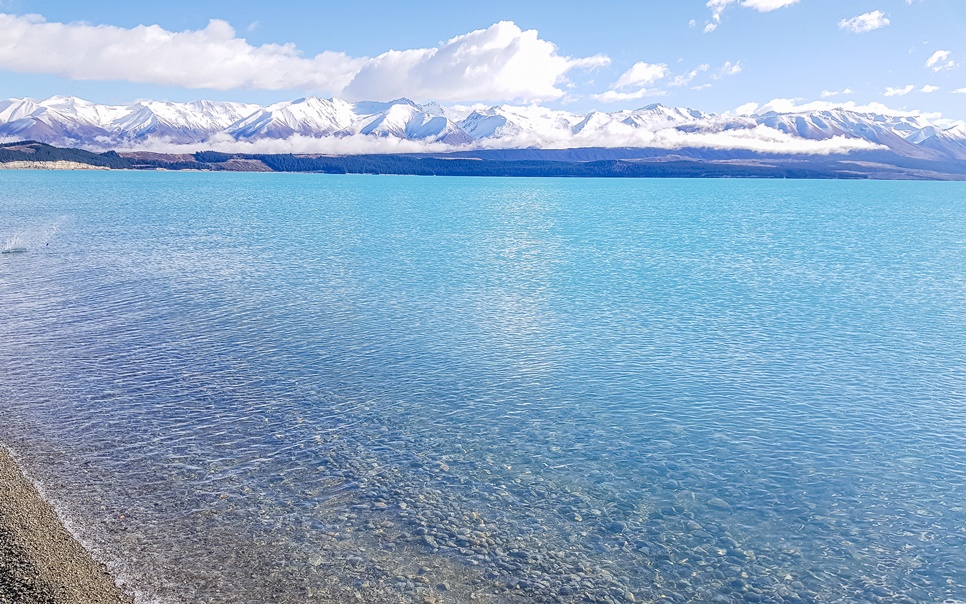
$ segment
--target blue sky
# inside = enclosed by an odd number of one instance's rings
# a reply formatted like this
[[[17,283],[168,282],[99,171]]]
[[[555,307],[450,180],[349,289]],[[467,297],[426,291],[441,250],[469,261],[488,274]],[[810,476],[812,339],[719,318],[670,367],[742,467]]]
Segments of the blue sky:
[[[399,96],[452,103],[536,102],[573,111],[631,109],[655,102],[719,112],[774,99],[883,104],[893,108],[943,114],[948,119],[966,119],[966,0],[640,0],[596,3],[534,0],[471,2],[278,2],[171,0],[162,3],[1,0],[0,97],[44,97],[66,93],[102,103],[123,103],[145,98],[179,101],[206,99],[268,103],[312,94],[385,100]]]

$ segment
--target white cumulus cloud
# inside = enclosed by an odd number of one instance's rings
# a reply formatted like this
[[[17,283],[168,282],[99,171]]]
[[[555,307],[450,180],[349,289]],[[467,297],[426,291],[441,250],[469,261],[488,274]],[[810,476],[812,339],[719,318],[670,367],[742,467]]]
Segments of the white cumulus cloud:
[[[768,127],[759,125],[748,128],[715,132],[684,132],[671,128],[653,131],[625,126],[606,131],[575,135],[559,132],[536,133],[529,132],[497,139],[489,139],[476,144],[457,147],[436,143],[359,135],[341,138],[333,137],[318,138],[295,136],[284,139],[262,139],[255,141],[239,141],[226,136],[213,138],[203,143],[179,144],[163,138],[150,138],[115,148],[124,151],[145,151],[171,153],[192,153],[204,150],[213,150],[234,153],[312,153],[347,154],[439,153],[463,150],[537,147],[547,149],[563,149],[577,147],[640,147],[664,149],[694,148],[744,150],[766,153],[784,153],[802,155],[824,155],[880,148],[869,141],[838,136],[824,140],[802,139]]]
[[[620,102],[640,99],[646,96],[662,96],[666,93],[662,91],[654,91],[643,88],[638,90],[629,92],[624,92],[617,90],[609,90],[603,93],[592,95],[592,98],[601,102],[607,103]]]
[[[150,137],[120,145],[114,142],[104,147],[124,151],[144,151],[177,154],[195,153],[200,151],[211,150],[229,153],[258,154],[277,154],[300,153],[347,155],[362,154],[439,153],[464,149],[440,143],[406,140],[393,137],[377,137],[358,134],[345,137],[314,137],[295,135],[282,139],[260,139],[252,141],[237,140],[228,135],[218,134],[203,142],[185,144],[176,142],[164,137]],[[91,150],[102,151],[100,147]]]
[[[753,127],[715,132],[683,132],[674,128],[661,129],[657,131],[618,127],[605,133],[595,132],[585,135],[558,137],[551,135],[537,135],[532,133],[488,141],[481,146],[485,148],[525,148],[529,147],[550,148],[597,147],[632,147],[670,149],[691,148],[746,150],[764,153],[781,153],[811,155],[825,155],[880,148],[879,146],[866,140],[837,136],[824,140],[802,139],[763,125]]]
[[[726,61],[719,70],[713,77],[715,79],[719,79],[730,76],[740,74],[743,70],[740,61],[732,63],[731,61]]]
[[[667,64],[655,64],[639,61],[621,75],[613,84],[609,91],[591,96],[596,100],[607,103],[635,100],[651,95],[663,95],[664,91],[651,91],[645,87],[667,77],[670,72]]]
[[[349,98],[388,98],[403,96],[444,101],[517,99],[528,101],[557,99],[565,95],[559,86],[566,73],[574,69],[591,69],[607,65],[611,61],[603,55],[577,59],[559,55],[552,43],[539,38],[536,30],[523,31],[513,22],[506,21],[450,39],[437,48],[387,52],[366,62],[342,93]]]
[[[897,110],[880,103],[870,103],[862,105],[852,101],[839,102],[819,101],[802,102],[802,99],[794,99],[776,98],[761,106],[754,103],[748,103],[735,111],[739,114],[763,114],[768,112],[785,113],[803,113],[820,111],[845,110],[858,113],[873,114],[898,117],[919,117],[935,121],[943,119],[940,113],[928,113],[915,110]]]
[[[903,96],[908,94],[912,92],[915,88],[915,86],[910,84],[906,86],[900,87],[887,87],[883,94],[888,97],[899,96]]]
[[[932,85],[924,85],[920,90],[920,92],[925,93],[930,93],[938,91],[940,87]]]
[[[709,33],[715,31],[720,23],[722,14],[727,8],[733,5],[739,5],[746,8],[754,9],[760,12],[768,12],[796,4],[801,0],[707,0],[706,7],[712,10],[712,15],[710,20],[706,22],[704,32]]]
[[[691,70],[671,77],[671,72],[666,64],[652,64],[641,61],[635,64],[620,76],[608,91],[590,97],[596,100],[607,103],[635,100],[648,96],[662,96],[667,94],[667,88],[673,88],[690,86],[695,78],[710,71],[712,67],[708,64],[702,64]],[[711,73],[709,78],[717,80],[740,73],[742,69],[740,62],[726,61],[718,70]],[[712,87],[711,83],[706,83],[690,87],[694,90],[701,90]],[[652,87],[660,83],[658,88]]]
[[[711,9],[712,13],[711,19],[707,22],[704,30],[706,34],[715,30],[721,22],[721,15],[728,7],[736,3],[738,0],[708,0],[706,4],[707,8]]]
[[[760,12],[768,12],[795,4],[799,3],[799,0],[745,0],[740,4],[744,7],[752,8],[757,10]]]
[[[639,86],[645,86],[664,78],[669,74],[669,67],[665,64],[652,64],[641,61],[636,63],[629,69],[623,73],[613,85],[613,89],[620,89]]]
[[[687,86],[696,77],[702,73],[707,72],[710,68],[710,64],[701,64],[696,68],[686,73],[680,74],[674,77],[668,85],[675,87]]]
[[[876,10],[871,12],[865,13],[849,19],[844,19],[839,22],[839,28],[848,31],[855,33],[864,33],[885,27],[889,25],[890,21],[881,10]]]
[[[117,80],[188,88],[284,90],[297,89],[349,97],[386,99],[400,96],[447,101],[547,100],[561,98],[568,71],[595,68],[610,63],[605,55],[577,59],[558,54],[554,44],[539,37],[536,30],[521,30],[515,23],[506,21],[450,39],[437,47],[387,52],[373,58],[352,57],[344,53],[328,51],[306,57],[294,44],[251,45],[223,20],[212,20],[204,29],[173,32],[156,25],[126,28],[109,25],[48,22],[36,15],[19,16],[0,13],[0,68],[19,72],[51,74],[77,80]]]
[[[733,112],[736,115],[742,116],[746,116],[755,115],[759,108],[759,104],[755,102],[748,102],[736,108]]]
[[[945,50],[938,50],[933,53],[925,63],[925,67],[936,72],[953,69],[959,66],[955,61],[951,59],[951,51]]]
[[[0,14],[0,68],[26,73],[52,74],[78,80],[118,80],[193,88],[231,89],[240,88],[274,90],[292,88],[342,89],[364,62],[336,52],[325,52],[307,59],[292,45],[269,44],[256,47],[236,35],[235,31],[226,21],[212,20],[204,29],[172,32],[155,25],[124,28],[109,25],[69,24],[44,21],[41,17]]]
[[[850,88],[845,88],[844,90],[838,91],[823,90],[821,93],[821,98],[831,98],[842,95],[849,95],[854,93]]]

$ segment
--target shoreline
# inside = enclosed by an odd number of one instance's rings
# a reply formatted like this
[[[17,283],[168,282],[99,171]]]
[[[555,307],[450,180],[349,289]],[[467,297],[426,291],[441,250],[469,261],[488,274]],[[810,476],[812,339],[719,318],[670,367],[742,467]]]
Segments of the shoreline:
[[[0,169],[33,169],[299,173],[314,174],[367,174],[423,176],[593,178],[802,179],[966,181],[966,162],[959,159],[909,157],[891,152],[848,153],[820,156],[784,153],[734,152],[684,147],[677,149],[626,148],[524,149],[457,151],[430,154],[414,153],[342,155],[282,153],[254,154],[201,151],[192,154],[132,151],[99,153],[77,148],[61,148],[34,141],[0,143]]]
[[[19,170],[108,170],[111,168],[83,163],[75,161],[59,160],[55,161],[15,161],[0,163],[0,169]]]
[[[0,604],[133,604],[134,598],[119,587],[104,565],[95,561],[91,555],[64,527],[52,506],[43,499],[35,487],[25,476],[6,448],[0,445]]]

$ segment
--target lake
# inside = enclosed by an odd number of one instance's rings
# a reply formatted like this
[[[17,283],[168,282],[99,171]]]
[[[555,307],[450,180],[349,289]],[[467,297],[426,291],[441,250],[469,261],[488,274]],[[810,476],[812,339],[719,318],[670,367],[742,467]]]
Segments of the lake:
[[[0,254],[0,435],[84,543],[147,602],[782,602],[966,603],[966,183],[721,180],[490,179],[273,174],[7,171],[0,174],[0,246],[27,251]]]

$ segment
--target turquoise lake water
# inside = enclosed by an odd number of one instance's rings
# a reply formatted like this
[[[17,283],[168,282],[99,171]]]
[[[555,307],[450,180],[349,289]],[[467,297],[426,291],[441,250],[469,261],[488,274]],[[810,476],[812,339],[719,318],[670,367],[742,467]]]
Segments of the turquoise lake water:
[[[27,250],[0,256],[0,434],[83,541],[147,602],[588,602],[961,603],[966,601],[966,184],[913,182],[498,179],[254,174],[10,172],[0,172],[0,246]]]

